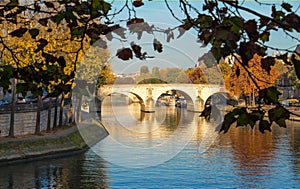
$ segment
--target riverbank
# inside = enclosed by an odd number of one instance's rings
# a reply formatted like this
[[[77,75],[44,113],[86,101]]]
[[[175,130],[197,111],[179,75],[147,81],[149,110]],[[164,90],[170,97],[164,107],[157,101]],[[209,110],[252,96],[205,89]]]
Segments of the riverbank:
[[[30,135],[14,138],[4,137],[0,138],[0,165],[6,164],[10,164],[20,162],[38,160],[36,159],[52,158],[80,153],[86,151],[89,147],[98,142],[107,136],[108,134],[103,126],[94,122],[92,123],[87,121],[80,124],[80,125],[67,128],[61,129],[56,130],[49,133],[45,132],[38,136],[36,135]],[[85,136],[90,136],[88,137],[81,137],[83,132]]]

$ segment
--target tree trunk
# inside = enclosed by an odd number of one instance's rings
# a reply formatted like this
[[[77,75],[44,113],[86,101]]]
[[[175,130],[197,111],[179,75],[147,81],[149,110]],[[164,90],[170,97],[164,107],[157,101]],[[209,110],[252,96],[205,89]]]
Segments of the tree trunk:
[[[47,127],[47,131],[48,133],[51,129],[51,116],[52,102],[52,98],[50,97],[49,99],[48,112]]]
[[[98,116],[100,121],[101,121],[101,107],[102,103],[100,99],[96,97],[95,103],[96,105],[96,112]]]
[[[38,102],[37,100],[37,110],[36,121],[35,134],[38,134],[36,135],[40,134],[40,117],[42,102],[42,97],[39,95],[37,98]]]
[[[80,96],[79,98],[78,96],[78,101],[76,111],[76,123],[82,122],[81,121],[81,110],[82,100],[82,96]]]
[[[63,124],[63,118],[64,104],[64,98],[65,94],[63,92],[60,105],[59,123],[59,127],[61,127]]]
[[[59,98],[57,95],[55,102],[54,117],[53,125],[53,129],[55,129],[57,126],[57,109]]]
[[[72,124],[74,122],[74,118],[73,105],[73,96],[71,92],[70,97],[70,108],[68,114],[68,123]]]
[[[255,92],[253,88],[252,95],[252,105],[254,108],[255,104]]]
[[[14,137],[14,119],[15,111],[16,95],[16,79],[13,79],[12,82],[12,92],[11,90],[12,96],[11,108],[10,123],[9,136],[12,137]]]

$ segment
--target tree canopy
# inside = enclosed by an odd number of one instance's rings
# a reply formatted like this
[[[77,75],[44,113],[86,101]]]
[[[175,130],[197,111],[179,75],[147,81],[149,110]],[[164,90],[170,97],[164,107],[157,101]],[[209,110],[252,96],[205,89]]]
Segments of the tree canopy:
[[[213,0],[200,2],[191,2],[184,0],[179,0],[172,3],[177,3],[181,14],[177,13],[167,0],[164,3],[170,14],[178,23],[177,27],[169,28],[160,28],[147,22],[147,18],[142,18],[137,16],[140,8],[156,2],[138,0],[119,2],[68,0],[52,1],[44,1],[40,0],[28,1],[9,0],[0,5],[0,22],[1,28],[5,28],[0,35],[0,53],[2,60],[0,72],[2,85],[7,89],[7,78],[4,73],[13,73],[14,77],[23,76],[26,81],[26,76],[38,74],[27,83],[34,83],[38,86],[51,84],[58,90],[62,90],[62,86],[72,83],[76,69],[87,50],[90,46],[96,46],[100,48],[108,48],[107,41],[114,39],[120,40],[120,47],[115,56],[124,61],[132,59],[145,60],[154,57],[148,52],[143,50],[138,43],[145,33],[153,35],[152,44],[153,51],[157,53],[163,53],[165,43],[156,38],[156,33],[164,34],[167,44],[185,35],[185,31],[194,30],[197,34],[196,39],[209,48],[217,64],[223,58],[230,56],[235,58],[234,65],[243,69],[257,90],[260,98],[269,104],[278,104],[279,91],[273,86],[261,87],[258,78],[251,73],[251,61],[257,54],[261,59],[261,68],[264,75],[269,74],[278,59],[282,60],[285,64],[293,66],[297,77],[300,78],[300,50],[271,46],[269,42],[274,34],[279,31],[287,37],[299,43],[300,19],[299,14],[299,7],[294,7],[292,3],[286,2],[271,3],[257,0],[253,2],[270,12],[262,12],[249,8],[243,1]],[[285,121],[291,113],[279,104],[272,109],[268,110],[269,120],[263,119],[267,112],[259,107],[255,110],[245,109],[236,109],[226,115],[221,130],[226,132],[233,123],[244,126],[259,122],[259,127],[262,132],[270,129],[273,122],[285,127]],[[136,41],[127,41],[126,32],[137,35]],[[274,56],[268,54],[269,50],[286,52]],[[49,75],[52,81],[43,81],[39,78],[48,78]],[[212,61],[206,62],[208,68],[212,66]],[[237,69],[235,75],[239,75]],[[23,43],[27,47],[22,47]]]

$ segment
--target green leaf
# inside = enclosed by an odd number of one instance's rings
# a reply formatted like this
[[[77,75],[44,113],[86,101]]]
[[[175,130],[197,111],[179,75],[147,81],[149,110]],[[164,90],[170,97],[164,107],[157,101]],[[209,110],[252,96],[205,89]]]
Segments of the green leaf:
[[[262,133],[264,133],[265,130],[271,131],[271,125],[268,121],[264,120],[260,120],[259,125],[259,131]]]
[[[264,32],[260,34],[260,39],[263,41],[261,42],[265,42],[269,41],[270,32],[268,31],[264,31]]]
[[[278,107],[271,109],[268,111],[270,123],[274,122],[276,123],[281,127],[286,127],[285,119],[289,119],[290,115],[289,111],[284,108],[285,107],[279,106]]]
[[[246,113],[242,113],[244,114],[239,115],[237,119],[237,126],[236,124],[237,127],[242,126],[247,126],[248,125],[250,120],[249,121],[249,117]]]
[[[73,30],[71,32],[72,37],[80,37],[84,35],[84,32],[85,28],[83,27],[80,27],[76,28]]]
[[[109,11],[110,9],[111,11],[111,4],[104,1],[92,1],[92,15],[93,17],[97,17],[97,16],[101,11],[102,15],[107,15]]]
[[[61,13],[59,14],[58,14],[52,17],[51,20],[58,25],[58,23],[59,25],[61,21],[65,18],[65,14]]]
[[[16,30],[15,30],[8,35],[10,35],[16,37],[21,37],[26,33],[28,29],[26,28],[20,27],[22,28],[20,28]]]
[[[110,9],[111,11],[111,4],[104,1],[99,2],[101,3],[101,10],[103,11],[104,15],[107,15],[109,11]]]
[[[27,91],[29,91],[27,83],[17,83],[16,88],[16,92],[19,93],[20,93],[24,96],[26,96]]]
[[[231,27],[231,31],[237,34],[241,34],[240,33],[243,27],[243,22],[242,18],[238,17],[232,17],[228,19],[228,22],[232,25]]]
[[[291,12],[292,11],[292,7],[293,7],[291,4],[283,2],[281,5],[283,9],[284,8],[286,11]]]
[[[224,131],[224,133],[227,133],[230,128],[230,127],[233,123],[237,121],[236,115],[237,117],[238,113],[239,115],[240,109],[236,109],[230,112],[225,115],[224,120],[221,127],[220,132]]]
[[[9,0],[11,1],[7,4],[6,5],[4,9],[6,11],[8,11],[18,6],[19,5],[19,1],[17,0]]]
[[[268,88],[267,88],[259,91],[259,98],[262,99],[263,99],[266,104],[277,104],[278,102],[279,95],[281,94],[277,89],[277,88],[273,86]]]
[[[205,46],[208,45],[208,44],[211,40],[213,37],[213,36],[212,32],[208,29],[206,30],[205,30],[199,34],[199,40],[201,40],[204,44]]]

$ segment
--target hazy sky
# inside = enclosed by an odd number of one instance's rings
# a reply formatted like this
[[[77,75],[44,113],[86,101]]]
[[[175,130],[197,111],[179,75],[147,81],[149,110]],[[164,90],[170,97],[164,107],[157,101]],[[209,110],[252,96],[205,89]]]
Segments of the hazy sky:
[[[196,32],[192,30],[186,32],[184,36],[176,40],[178,34],[177,29],[175,33],[175,39],[170,42],[166,42],[166,36],[161,34],[155,34],[155,36],[144,33],[141,40],[137,40],[136,34],[128,34],[128,42],[121,42],[118,40],[112,40],[109,45],[112,56],[111,60],[112,66],[115,73],[130,73],[139,71],[141,66],[147,65],[151,71],[152,67],[157,66],[161,68],[168,67],[175,67],[184,68],[193,67],[197,62],[198,58],[202,56],[206,52],[208,48],[201,48],[201,43],[196,42]],[[144,18],[146,22],[165,29],[174,27],[180,24],[175,18],[173,18],[170,12],[166,7],[164,1],[143,1],[145,5],[137,9],[137,17]],[[129,61],[124,61],[120,60],[114,56],[120,47],[129,47],[132,40],[142,47],[142,52],[146,51],[150,55],[156,56],[154,59],[148,59],[144,61],[141,61],[136,58]],[[294,50],[298,42],[290,40],[283,32],[278,32],[269,38],[271,41],[269,45],[281,48],[290,48],[290,50]],[[259,6],[259,4],[252,1],[245,1],[243,5],[261,13],[270,13],[270,6]],[[153,46],[152,44],[154,37],[163,43],[163,53],[158,53],[153,50]],[[180,18],[184,18],[184,16],[179,9],[178,2],[174,1],[170,1],[170,5],[176,15]],[[296,1],[289,1],[295,8],[298,7],[298,15],[300,11],[299,9],[300,3]],[[124,13],[119,15],[115,20],[127,18],[127,14]],[[202,6],[201,1],[191,1],[196,5],[202,10]],[[300,38],[300,33],[293,33],[295,37]],[[254,17],[253,16],[245,13],[248,18]],[[115,2],[114,5],[119,4],[124,5],[120,2]],[[281,1],[277,1],[276,4],[281,4]],[[272,1],[262,1],[270,3]],[[269,51],[271,54],[273,51]]]

